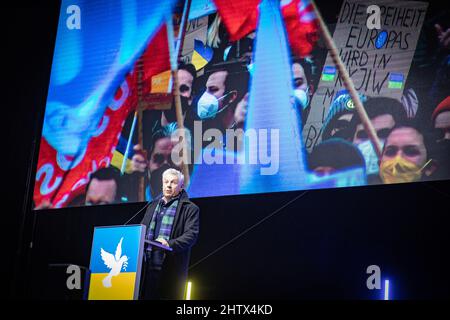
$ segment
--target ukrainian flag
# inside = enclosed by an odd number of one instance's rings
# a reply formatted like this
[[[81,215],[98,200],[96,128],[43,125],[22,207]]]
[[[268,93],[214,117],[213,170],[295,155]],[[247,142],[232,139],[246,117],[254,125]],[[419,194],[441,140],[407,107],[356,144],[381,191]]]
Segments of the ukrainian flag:
[[[197,71],[199,70],[208,64],[211,60],[213,56],[213,52],[212,48],[206,45],[204,45],[202,41],[195,39],[194,42],[194,50],[192,56],[192,61],[191,61]]]
[[[325,81],[329,82],[330,81],[334,81],[336,74],[336,67],[332,66],[325,66],[323,72],[322,76],[322,80]]]
[[[122,164],[124,160],[124,156],[126,152],[127,140],[121,135],[119,139],[118,144],[113,154],[113,156],[111,160],[111,165],[119,169],[120,170],[122,166]],[[131,160],[134,154],[132,147],[131,146],[126,161],[125,173],[131,173]]]
[[[91,272],[88,299],[91,300],[130,300],[138,298],[140,277],[140,272],[142,260],[142,248],[140,247],[145,234],[145,227],[140,225],[132,225],[130,226],[108,227],[99,227],[95,228],[91,254],[90,268]]]
[[[389,77],[388,88],[393,89],[401,89],[403,88],[404,78],[403,74],[397,73],[390,73]]]

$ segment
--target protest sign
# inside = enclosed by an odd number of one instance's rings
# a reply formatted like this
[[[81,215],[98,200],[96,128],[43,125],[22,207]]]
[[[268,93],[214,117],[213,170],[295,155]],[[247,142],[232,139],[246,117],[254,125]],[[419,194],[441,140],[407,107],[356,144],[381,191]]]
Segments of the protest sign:
[[[348,71],[357,91],[369,97],[378,96],[389,97],[399,100],[401,99],[413,56],[424,20],[428,4],[424,2],[387,0],[383,1],[351,0],[345,0],[342,5],[334,33],[333,38],[340,56]],[[311,101],[311,109],[303,131],[305,146],[309,151],[321,140],[322,126],[328,114],[329,108],[337,93],[344,89],[344,84],[330,55],[328,53],[316,92]],[[379,25],[372,29],[372,21],[375,13],[367,8],[375,4],[379,9]],[[348,108],[354,108],[353,104],[349,103]]]

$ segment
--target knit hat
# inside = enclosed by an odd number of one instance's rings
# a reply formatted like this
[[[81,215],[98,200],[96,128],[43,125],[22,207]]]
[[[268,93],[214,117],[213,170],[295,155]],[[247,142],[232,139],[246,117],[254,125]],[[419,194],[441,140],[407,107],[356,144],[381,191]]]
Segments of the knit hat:
[[[434,122],[439,113],[441,113],[445,111],[450,111],[450,96],[449,96],[446,98],[441,102],[439,104],[435,109],[432,114],[432,121]]]
[[[340,90],[337,94],[330,107],[326,118],[323,125],[323,139],[325,140],[331,137],[331,131],[333,127],[333,122],[337,119],[342,115],[349,113],[354,113],[355,109],[353,101],[347,90]],[[367,97],[360,94],[360,98],[363,103],[367,101]]]

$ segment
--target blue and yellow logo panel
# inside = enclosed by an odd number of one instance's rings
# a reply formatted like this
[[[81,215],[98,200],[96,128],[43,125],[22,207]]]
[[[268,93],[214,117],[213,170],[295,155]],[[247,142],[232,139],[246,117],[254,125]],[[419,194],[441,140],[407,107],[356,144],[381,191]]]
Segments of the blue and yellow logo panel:
[[[142,259],[143,243],[145,232],[145,227],[141,225],[133,225],[129,226],[107,227],[95,227],[91,253],[90,267],[91,273],[88,300],[130,300],[138,298],[140,275]]]

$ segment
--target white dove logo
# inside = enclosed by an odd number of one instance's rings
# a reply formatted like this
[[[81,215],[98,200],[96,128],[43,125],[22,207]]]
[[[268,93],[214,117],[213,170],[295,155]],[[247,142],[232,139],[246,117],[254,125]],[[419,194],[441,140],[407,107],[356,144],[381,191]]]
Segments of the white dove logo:
[[[122,244],[123,236],[119,242],[116,249],[115,256],[112,254],[107,252],[101,248],[101,257],[106,266],[111,270],[109,273],[102,281],[104,287],[108,288],[112,286],[111,280],[113,276],[117,276],[121,271],[122,267],[125,272],[128,264],[128,257],[124,255],[122,257]]]

